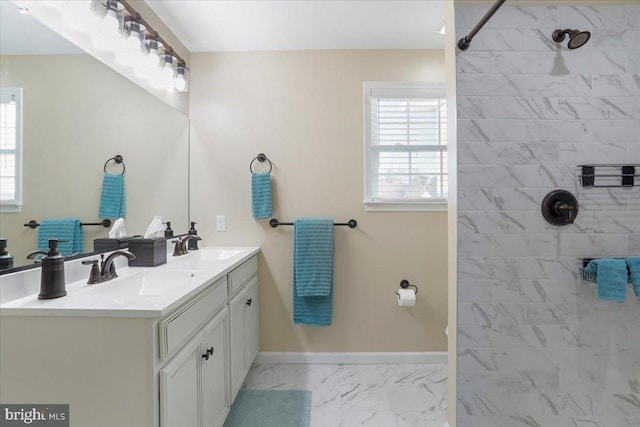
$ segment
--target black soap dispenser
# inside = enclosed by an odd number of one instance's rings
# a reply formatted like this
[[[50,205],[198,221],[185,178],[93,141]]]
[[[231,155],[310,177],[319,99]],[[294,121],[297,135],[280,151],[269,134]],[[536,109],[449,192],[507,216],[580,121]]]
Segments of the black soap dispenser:
[[[41,289],[37,299],[52,299],[62,297],[68,294],[65,288],[64,256],[60,255],[58,248],[59,239],[49,239],[49,251],[35,251],[29,254],[27,258],[31,259],[36,255],[41,254],[45,255],[41,260]]]
[[[13,255],[9,254],[7,248],[7,238],[0,238],[0,270],[10,269],[14,267],[14,259]]]
[[[174,236],[174,232],[172,228],[171,227],[171,223],[172,222],[168,221],[166,223],[166,228],[164,232],[164,237],[166,238],[170,238]]]
[[[187,249],[190,250],[198,250],[198,241],[195,239],[189,239],[187,243],[188,243],[188,245]],[[195,228],[195,224],[197,224],[198,223],[192,221],[190,230],[188,232],[189,235],[198,235],[197,231]]]

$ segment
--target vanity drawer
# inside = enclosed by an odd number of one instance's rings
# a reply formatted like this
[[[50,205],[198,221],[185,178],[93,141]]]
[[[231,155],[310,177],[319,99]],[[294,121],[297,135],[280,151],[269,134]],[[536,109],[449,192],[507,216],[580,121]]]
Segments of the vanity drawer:
[[[252,278],[257,274],[257,255],[252,257],[252,258],[245,262],[234,270],[228,275],[229,281],[229,295],[232,296],[241,288]]]
[[[163,359],[182,347],[191,337],[209,319],[221,308],[226,304],[227,298],[227,278],[222,278],[213,284],[209,289],[172,315],[161,321],[159,325],[160,343],[160,357]]]

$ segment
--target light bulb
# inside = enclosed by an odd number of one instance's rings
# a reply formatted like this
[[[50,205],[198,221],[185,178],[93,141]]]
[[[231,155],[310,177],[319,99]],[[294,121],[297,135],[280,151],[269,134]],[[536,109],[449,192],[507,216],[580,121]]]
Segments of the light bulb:
[[[187,78],[186,80],[188,70],[184,64],[178,66],[175,79],[174,86],[175,84],[175,89],[181,92],[187,92]]]
[[[175,87],[177,91],[184,92],[186,89],[186,80],[183,74],[178,74],[175,81]]]
[[[119,23],[116,11],[110,8],[100,23],[99,32],[105,36],[114,38],[118,36],[119,28]]]
[[[148,50],[146,57],[143,57],[136,69],[136,73],[139,77],[146,78],[154,78],[153,74],[160,71],[160,56],[163,49],[163,44],[153,39],[148,39],[146,43]]]

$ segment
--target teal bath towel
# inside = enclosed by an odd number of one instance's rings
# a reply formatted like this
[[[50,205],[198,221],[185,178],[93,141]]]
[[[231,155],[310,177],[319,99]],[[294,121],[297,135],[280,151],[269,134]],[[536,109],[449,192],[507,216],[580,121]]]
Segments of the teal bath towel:
[[[640,297],[640,258],[628,258],[625,260],[628,267],[629,277],[631,282],[636,296]]]
[[[271,177],[269,172],[263,173],[252,173],[252,214],[254,219],[269,218],[272,216],[272,194]]]
[[[590,261],[585,270],[597,273],[596,288],[598,298],[609,301],[624,302],[626,298],[628,283],[628,276],[627,263],[622,259],[598,259]]]
[[[326,218],[302,218],[294,221],[293,299],[294,307],[294,324],[317,326],[329,326],[332,322],[333,276],[333,257],[334,253],[333,220]]]
[[[49,251],[48,239],[57,239],[64,242],[59,243],[58,249],[62,256],[68,256],[76,253],[80,253],[84,252],[83,243],[83,232],[80,220],[71,218],[53,218],[42,220],[38,230],[38,250]]]
[[[126,213],[125,204],[124,174],[109,174],[105,173],[104,175],[100,202],[99,213],[99,218],[125,218]]]

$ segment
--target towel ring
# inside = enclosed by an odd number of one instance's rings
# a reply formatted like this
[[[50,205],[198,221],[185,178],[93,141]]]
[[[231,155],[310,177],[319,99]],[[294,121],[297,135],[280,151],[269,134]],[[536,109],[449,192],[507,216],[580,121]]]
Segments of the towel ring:
[[[123,169],[121,174],[124,175],[125,173],[126,168],[124,163],[123,158],[121,155],[117,155],[107,160],[104,165],[104,171],[105,175],[107,172],[106,168],[109,162],[113,161],[117,164],[122,164]]]
[[[252,169],[253,163],[257,160],[262,163],[263,162],[267,161],[269,164],[269,169],[268,173],[272,172],[272,165],[271,161],[267,158],[265,154],[261,153],[260,153],[251,161],[249,169],[250,168],[250,173],[254,173]]]

